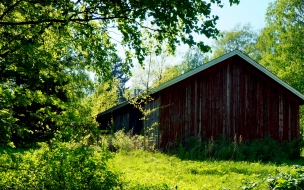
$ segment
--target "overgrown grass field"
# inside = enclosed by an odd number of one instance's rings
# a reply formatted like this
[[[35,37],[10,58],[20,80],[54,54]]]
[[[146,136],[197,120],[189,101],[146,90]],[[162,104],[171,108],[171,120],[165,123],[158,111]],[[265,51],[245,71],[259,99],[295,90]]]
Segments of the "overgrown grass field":
[[[276,166],[275,164],[254,162],[256,163],[245,162],[223,161],[198,161],[182,160],[176,157],[160,153],[153,153],[145,151],[132,151],[128,152],[122,152],[116,153],[115,157],[109,162],[110,166],[116,171],[122,173],[121,178],[127,189],[211,189],[269,189],[265,179],[271,175],[275,175],[281,172],[287,172],[291,170],[291,167],[287,165]]]
[[[236,144],[236,142],[220,141],[213,142],[206,150],[199,141],[193,144],[192,148],[179,146],[169,154],[160,152],[154,149],[154,146],[144,146],[145,141],[142,136],[130,136],[120,131],[112,135],[104,136],[99,143],[93,144],[86,141],[65,143],[54,141],[49,145],[41,142],[40,147],[32,149],[0,149],[0,189],[169,189],[284,189],[304,189],[304,175],[303,156],[294,161],[287,160],[286,153],[278,152],[279,144],[269,139],[248,144]],[[238,158],[252,158],[245,154],[250,150],[251,155],[259,155],[253,160],[266,159],[268,155],[275,156],[275,160],[281,162],[255,161],[237,161]],[[234,153],[238,153],[239,157],[233,157]],[[150,151],[143,151],[146,147]],[[200,157],[208,154],[208,157]]]

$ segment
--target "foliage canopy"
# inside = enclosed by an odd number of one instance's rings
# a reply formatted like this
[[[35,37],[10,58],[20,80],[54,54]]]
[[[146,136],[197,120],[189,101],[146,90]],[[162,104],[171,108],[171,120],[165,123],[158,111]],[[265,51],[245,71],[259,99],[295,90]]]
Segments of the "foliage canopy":
[[[247,24],[243,25],[238,24],[231,30],[223,31],[220,33],[220,37],[215,41],[215,45],[211,48],[213,52],[212,59],[214,59],[232,51],[236,49],[237,49],[245,53],[255,60],[257,61],[261,60],[259,50],[256,46],[258,35],[252,28],[251,24]]]
[[[304,93],[304,64],[303,66],[304,58],[304,35],[303,31],[304,27],[304,2],[301,0],[278,0],[269,5],[266,15],[266,26],[261,33],[257,45],[260,50],[262,59],[260,63],[280,78],[299,91],[299,92]],[[300,116],[300,123],[302,130],[304,126],[304,108],[302,105]]]
[[[304,78],[304,69],[303,65],[304,57],[304,35],[303,31],[304,27],[304,2],[300,0],[279,0],[269,5],[266,15],[266,27],[262,30],[258,45],[261,50],[262,55],[262,59],[261,63],[264,65],[279,77],[304,94],[304,83],[302,79]]]
[[[42,1],[22,0],[5,0],[0,2],[0,109],[1,133],[0,144],[4,146],[12,140],[17,146],[23,146],[29,142],[45,141],[53,137],[54,132],[65,130],[67,135],[73,129],[84,129],[82,118],[86,116],[88,121],[92,114],[80,113],[84,105],[80,104],[79,100],[89,93],[88,87],[92,87],[87,71],[95,72],[99,80],[106,80],[110,76],[113,63],[117,58],[115,45],[111,40],[111,29],[117,28],[123,38],[121,42],[126,48],[126,62],[121,69],[127,73],[132,65],[131,57],[136,57],[141,64],[148,52],[147,48],[143,46],[142,29],[148,28],[148,38],[154,38],[158,43],[156,47],[156,53],[160,53],[162,44],[166,43],[172,52],[179,43],[199,46],[204,52],[210,49],[202,42],[198,42],[193,39],[192,32],[209,37],[216,37],[218,31],[215,27],[218,16],[211,16],[211,3],[221,6],[221,0],[213,0],[209,3],[198,0],[178,0],[164,1],[160,0],[150,1],[143,0],[137,1],[122,1],[72,0],[62,1],[46,0]],[[238,0],[229,0],[230,4],[238,3]],[[93,121],[89,126],[96,127]],[[150,22],[149,28],[145,23]]]

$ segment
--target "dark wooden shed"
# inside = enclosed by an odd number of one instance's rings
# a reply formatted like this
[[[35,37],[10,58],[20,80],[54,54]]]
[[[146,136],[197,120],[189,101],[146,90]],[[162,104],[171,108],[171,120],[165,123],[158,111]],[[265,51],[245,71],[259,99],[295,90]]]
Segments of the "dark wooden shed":
[[[220,57],[153,89],[151,95],[155,99],[149,103],[150,109],[159,108],[149,116],[148,120],[149,126],[153,123],[158,123],[158,131],[160,135],[161,146],[165,146],[170,142],[175,141],[177,138],[184,141],[192,137],[200,137],[202,140],[212,138],[217,138],[223,134],[227,137],[233,138],[235,135],[240,136],[245,140],[250,140],[262,138],[268,136],[278,141],[291,140],[300,136],[299,115],[299,107],[304,104],[304,96],[296,90],[284,82],[260,65],[238,50],[236,50]],[[128,102],[124,102],[98,115],[97,119],[102,129],[106,129],[112,117],[116,130],[123,128],[127,130],[132,129],[135,133],[139,133],[142,129],[143,124],[141,118],[141,113]]]

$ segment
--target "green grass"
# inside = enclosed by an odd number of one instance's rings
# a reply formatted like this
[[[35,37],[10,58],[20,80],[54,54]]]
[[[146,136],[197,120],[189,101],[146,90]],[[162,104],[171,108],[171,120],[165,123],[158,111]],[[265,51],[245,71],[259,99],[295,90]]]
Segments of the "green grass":
[[[291,167],[286,165],[278,166],[273,164],[226,161],[197,161],[181,160],[175,157],[160,153],[153,153],[142,151],[130,151],[128,152],[118,152],[114,158],[110,160],[109,164],[113,170],[122,173],[122,179],[125,184],[127,189],[146,189],[150,186],[150,189],[223,189],[249,189],[250,186],[255,186],[254,189],[269,189],[264,178],[268,177],[269,174],[274,175],[281,171],[289,171]]]
[[[273,163],[234,161],[197,161],[185,160],[159,152],[155,153],[141,150],[131,150],[127,149],[116,153],[108,153],[112,158],[108,160],[108,164],[105,170],[110,171],[119,172],[119,177],[122,182],[123,189],[213,189],[269,189],[266,179],[270,175],[276,177],[278,173],[285,172],[291,173],[292,164],[298,164],[303,165],[303,157],[295,162],[290,162],[283,165],[277,165]],[[44,171],[48,174],[48,170],[41,169],[35,161],[39,151],[44,160],[42,152],[48,150],[44,149],[27,150],[19,149],[0,149],[0,165],[4,165],[9,164],[15,167],[27,168],[30,163],[38,166],[32,167],[41,170],[41,174],[33,175],[35,177],[44,176]],[[2,171],[2,178],[5,174],[10,180],[10,172],[14,173],[16,179],[20,180],[29,174],[22,170],[8,170],[0,167],[0,174]],[[7,163],[5,161],[10,160],[6,152],[23,154],[24,159],[18,164],[13,162]],[[84,162],[77,162],[79,154],[75,154],[69,153],[67,158],[71,155],[76,162],[77,168]],[[95,164],[85,168],[89,171],[95,168]],[[95,156],[91,158],[98,161],[101,158]],[[46,164],[52,164],[52,161],[41,166],[42,169]],[[102,171],[97,168],[94,173]],[[79,170],[79,173],[85,173],[84,170]],[[53,157],[58,154],[55,150]],[[62,160],[60,156],[57,160]],[[57,168],[62,170],[62,167]],[[70,166],[68,162],[67,167]]]

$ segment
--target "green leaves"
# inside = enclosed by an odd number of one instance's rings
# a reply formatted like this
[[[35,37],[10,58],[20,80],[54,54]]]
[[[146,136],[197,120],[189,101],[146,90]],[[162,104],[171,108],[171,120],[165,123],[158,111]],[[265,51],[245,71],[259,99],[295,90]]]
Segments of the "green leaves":
[[[86,147],[80,144],[72,143],[53,143],[51,147],[43,143],[39,149],[33,150],[28,150],[23,152],[7,153],[2,153],[0,157],[0,175],[1,173],[0,186],[1,189],[81,189],[111,189],[120,187],[121,183],[118,174],[111,171],[106,162],[111,158],[111,154],[107,151],[95,146]]]
[[[304,58],[304,35],[303,31],[304,25],[304,3],[300,0],[278,0],[269,5],[266,15],[266,26],[262,31],[257,45],[260,50],[262,59],[260,62],[262,64],[273,73],[300,92],[304,94],[304,64],[303,66]],[[303,130],[304,123],[303,112],[303,108],[300,108],[300,125]]]
[[[141,64],[149,53],[150,49],[144,45],[145,41],[152,38],[156,41],[154,49],[156,54],[160,54],[164,44],[167,44],[170,52],[174,52],[178,44],[182,42],[192,46],[198,45],[204,52],[210,49],[202,42],[196,41],[193,37],[193,32],[213,38],[219,33],[214,24],[218,17],[211,16],[211,4],[198,0],[176,0],[166,1],[160,0],[148,1],[144,0],[134,1],[76,1],[72,0],[56,1],[4,0],[0,4],[0,85],[4,92],[1,96],[6,103],[0,105],[2,109],[6,109],[11,115],[9,120],[14,127],[8,127],[11,140],[20,145],[32,144],[25,141],[44,141],[49,140],[57,130],[69,131],[74,128],[76,135],[81,125],[89,127],[89,131],[97,125],[89,115],[89,108],[81,103],[92,91],[93,85],[88,73],[94,73],[98,81],[105,81],[110,78],[112,67],[117,57],[117,49],[113,41],[112,28],[118,33],[119,40],[125,49],[126,64],[123,69],[127,74],[133,65],[132,58],[136,57]],[[142,33],[143,29],[147,29],[147,37]],[[203,20],[203,25],[198,24],[201,16]],[[220,6],[220,0],[214,1]],[[85,110],[82,114],[79,109]]]
[[[111,81],[105,81],[101,83],[96,85],[96,88],[94,93],[91,97],[87,99],[88,104],[92,106],[92,116],[96,116],[100,113],[109,109],[114,106],[118,103],[119,94],[117,93],[118,87],[118,81],[116,81],[115,79]]]
[[[215,41],[215,45],[212,48],[213,53],[212,58],[213,59],[217,58],[227,53],[236,49],[237,49],[245,53],[255,60],[258,61],[261,59],[259,50],[256,46],[256,45],[258,38],[258,33],[253,30],[251,25],[247,24],[242,26],[238,23],[232,30],[226,31],[221,32],[220,37]]]
[[[266,180],[270,189],[276,189],[280,190],[281,189],[303,189],[304,187],[304,175],[303,177],[304,171],[303,167],[298,165],[294,165],[289,172],[285,172],[283,171],[278,174],[274,176],[272,176],[270,175]]]
[[[200,66],[209,61],[209,59],[208,55],[200,50],[201,49],[196,48],[195,49],[191,49],[187,51],[183,57],[183,59],[180,66],[181,73],[185,73]]]
[[[262,53],[262,59],[261,63],[286,82],[304,94],[304,82],[303,84],[304,70],[303,64],[304,58],[304,49],[303,51],[304,43],[304,33],[301,31],[304,26],[303,17],[304,11],[303,13],[304,6],[303,1],[297,0],[293,0],[289,1],[285,0],[277,0],[268,7],[266,18],[267,26],[262,30],[258,45]]]

